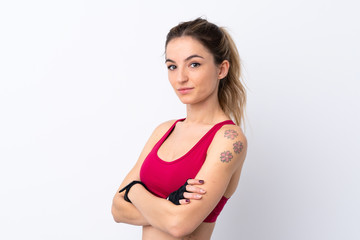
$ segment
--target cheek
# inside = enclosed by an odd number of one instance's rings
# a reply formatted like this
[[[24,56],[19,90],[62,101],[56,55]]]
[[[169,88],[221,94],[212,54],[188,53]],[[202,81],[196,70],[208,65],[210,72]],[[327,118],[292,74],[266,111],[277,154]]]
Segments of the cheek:
[[[199,84],[204,85],[202,86],[207,86],[206,90],[207,89],[213,89],[217,84],[217,74],[210,70],[202,74],[199,74],[198,78],[197,79]]]

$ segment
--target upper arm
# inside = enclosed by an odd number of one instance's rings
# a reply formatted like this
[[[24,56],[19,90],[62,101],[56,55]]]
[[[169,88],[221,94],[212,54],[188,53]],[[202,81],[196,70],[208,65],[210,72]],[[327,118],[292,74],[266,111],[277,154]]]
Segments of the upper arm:
[[[146,157],[150,152],[154,146],[165,133],[171,126],[175,121],[176,120],[170,120],[161,124],[157,127],[155,129],[146,143],[136,163],[124,179],[119,188],[118,191],[129,183],[134,180],[140,180],[140,169]]]
[[[147,225],[147,221],[143,217],[139,211],[130,203],[126,202],[124,199],[124,192],[119,193],[120,189],[121,189],[132,181],[136,180],[140,180],[139,172],[143,162],[146,157],[156,143],[169,128],[174,121],[173,120],[164,123],[160,125],[155,129],[147,142],[144,147],[135,165],[130,171],[124,179],[121,184],[114,196],[111,210],[115,221],[118,222],[124,222],[136,225]]]
[[[206,190],[206,194],[204,194],[201,200],[191,202],[190,204],[178,207],[180,219],[181,223],[186,225],[188,229],[183,230],[186,232],[192,232],[210,213],[215,207],[224,194],[231,179],[235,171],[241,168],[246,156],[247,144],[246,138],[242,132],[240,127],[233,125],[225,125],[216,134],[208,150],[206,160],[196,177],[196,179],[201,179],[205,182],[201,187]],[[237,136],[233,138],[228,138],[226,133],[232,132],[235,131]]]

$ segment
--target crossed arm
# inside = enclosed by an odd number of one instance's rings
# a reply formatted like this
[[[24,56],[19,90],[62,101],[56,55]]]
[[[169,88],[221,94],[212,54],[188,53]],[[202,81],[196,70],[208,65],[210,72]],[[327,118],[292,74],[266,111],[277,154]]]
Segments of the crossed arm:
[[[205,183],[200,187],[207,192],[202,197],[201,201],[193,201],[189,204],[183,205],[175,205],[167,200],[156,197],[139,184],[134,185],[129,193],[132,204],[124,201],[116,201],[115,198],[123,198],[120,194],[115,195],[114,200],[117,204],[113,204],[113,211],[114,219],[116,220],[115,215],[119,214],[118,211],[122,211],[119,222],[125,222],[136,225],[150,225],[174,236],[179,237],[187,235],[194,231],[215,207],[224,194],[227,187],[232,176],[237,169],[241,168],[246,155],[246,138],[242,135],[238,135],[242,132],[239,127],[232,125],[226,125],[216,133],[213,141],[208,150],[207,159],[195,179],[202,179]],[[135,167],[128,175],[120,188],[133,180],[138,180],[138,173],[142,163],[137,162],[141,165]],[[237,136],[232,135],[228,133],[236,133]]]

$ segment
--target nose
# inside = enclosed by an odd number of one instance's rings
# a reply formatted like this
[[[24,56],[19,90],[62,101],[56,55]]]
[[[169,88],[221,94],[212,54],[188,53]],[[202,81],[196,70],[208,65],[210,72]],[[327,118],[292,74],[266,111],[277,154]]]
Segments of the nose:
[[[188,81],[188,73],[186,69],[187,68],[181,67],[179,67],[177,73],[177,78],[176,78],[178,83],[182,83]]]

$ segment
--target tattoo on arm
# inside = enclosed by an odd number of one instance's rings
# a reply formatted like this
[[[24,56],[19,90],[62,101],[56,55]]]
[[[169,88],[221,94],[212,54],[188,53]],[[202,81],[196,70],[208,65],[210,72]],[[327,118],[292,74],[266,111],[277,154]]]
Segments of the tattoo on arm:
[[[233,156],[232,152],[228,151],[225,151],[220,154],[220,161],[225,163],[229,163],[233,158]],[[230,129],[229,129],[224,132],[224,137],[231,140],[235,139],[238,135],[237,131]],[[236,154],[239,154],[243,149],[243,143],[240,141],[235,141],[237,142],[233,143],[233,149]]]
[[[239,141],[235,142],[233,145],[233,149],[235,153],[239,154],[243,149],[243,143]]]
[[[229,151],[225,151],[221,153],[220,156],[220,161],[222,162],[229,163],[233,157],[232,153]]]
[[[224,137],[225,137],[229,139],[233,139],[232,140],[236,138],[238,135],[238,134],[235,130],[229,129],[224,132]]]

